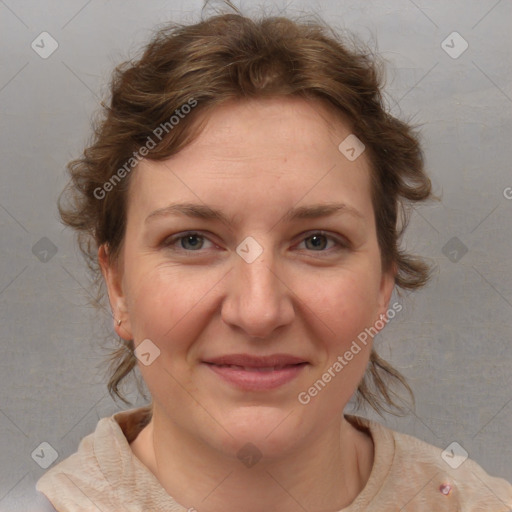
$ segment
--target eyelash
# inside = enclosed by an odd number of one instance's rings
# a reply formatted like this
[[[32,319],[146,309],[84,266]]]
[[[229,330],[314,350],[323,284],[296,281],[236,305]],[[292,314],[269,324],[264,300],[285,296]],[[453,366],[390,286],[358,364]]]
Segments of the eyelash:
[[[193,231],[188,231],[166,238],[161,245],[167,249],[174,250],[179,252],[194,253],[202,253],[201,249],[195,250],[190,250],[182,248],[175,248],[174,246],[182,240],[188,237],[193,236],[204,239],[209,240],[207,237],[199,232]],[[337,247],[329,249],[325,249],[317,251],[312,250],[307,252],[320,253],[329,253],[335,251],[346,250],[350,248],[349,242],[342,239],[326,233],[320,230],[311,232],[305,237],[304,237],[300,243],[315,236],[321,236],[336,243]]]

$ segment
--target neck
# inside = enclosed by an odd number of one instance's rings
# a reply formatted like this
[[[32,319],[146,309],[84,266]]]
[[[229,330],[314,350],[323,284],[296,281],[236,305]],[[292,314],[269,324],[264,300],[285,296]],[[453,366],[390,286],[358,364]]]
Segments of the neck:
[[[156,477],[168,494],[183,506],[197,509],[201,512],[212,512],[220,510],[227,512],[243,511],[279,510],[283,512],[295,512],[299,510],[337,511],[349,505],[363,489],[369,477],[373,463],[373,443],[369,435],[358,430],[342,417],[323,427],[322,431],[304,438],[292,451],[277,457],[264,456],[253,466],[247,458],[245,464],[235,455],[230,456],[207,444],[200,443],[186,431],[168,423],[156,410],[151,421],[140,433],[131,446],[134,453]]]

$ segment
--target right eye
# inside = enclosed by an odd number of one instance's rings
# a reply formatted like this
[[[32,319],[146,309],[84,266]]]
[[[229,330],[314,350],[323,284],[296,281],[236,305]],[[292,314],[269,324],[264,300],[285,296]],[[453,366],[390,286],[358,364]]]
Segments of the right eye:
[[[172,250],[190,252],[197,252],[203,248],[204,242],[205,240],[209,240],[205,236],[196,232],[189,232],[179,233],[170,237],[166,238],[162,244],[163,248],[168,248]],[[214,243],[210,241],[210,243]]]

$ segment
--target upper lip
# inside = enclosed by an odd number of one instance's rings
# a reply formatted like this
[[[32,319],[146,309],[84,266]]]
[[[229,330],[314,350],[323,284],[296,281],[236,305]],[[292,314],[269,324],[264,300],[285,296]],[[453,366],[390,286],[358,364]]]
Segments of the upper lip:
[[[220,365],[232,365],[245,367],[260,368],[278,367],[303,363],[308,362],[303,358],[286,354],[276,354],[265,356],[257,356],[246,354],[230,354],[204,360],[205,363]]]

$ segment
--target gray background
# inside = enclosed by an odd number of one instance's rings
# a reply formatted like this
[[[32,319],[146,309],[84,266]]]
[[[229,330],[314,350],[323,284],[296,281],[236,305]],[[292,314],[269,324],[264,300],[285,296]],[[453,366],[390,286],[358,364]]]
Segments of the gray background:
[[[415,210],[404,245],[428,257],[438,266],[430,287],[400,299],[405,308],[375,341],[379,352],[407,376],[417,398],[417,411],[404,418],[386,417],[385,424],[443,448],[457,440],[487,472],[512,481],[512,379],[511,364],[512,285],[510,255],[512,236],[512,200],[505,198],[507,187],[512,187],[511,158],[512,134],[511,35],[512,3],[508,1],[329,1],[263,2],[269,13],[298,14],[315,10],[336,28],[350,30],[372,44],[388,62],[387,98],[394,114],[421,124],[429,172],[441,201]],[[87,305],[87,276],[70,231],[63,229],[57,218],[56,199],[66,181],[65,164],[80,153],[90,134],[90,121],[100,99],[108,93],[107,84],[113,66],[131,56],[147,40],[154,26],[170,19],[190,22],[199,20],[202,1],[112,1],[0,0],[0,118],[1,176],[0,199],[0,333],[2,353],[0,360],[0,510],[39,510],[34,484],[44,471],[30,456],[43,440],[53,445],[61,460],[75,451],[81,438],[93,431],[98,419],[122,409],[108,397],[101,361],[108,343],[105,338],[112,326],[109,316]],[[42,31],[48,31],[60,46],[48,59],[42,59],[30,46]],[[449,57],[440,44],[455,30],[470,44],[459,58]],[[233,2],[248,14],[258,9],[247,2]],[[57,250],[53,255],[48,241],[38,242],[46,236]]]

